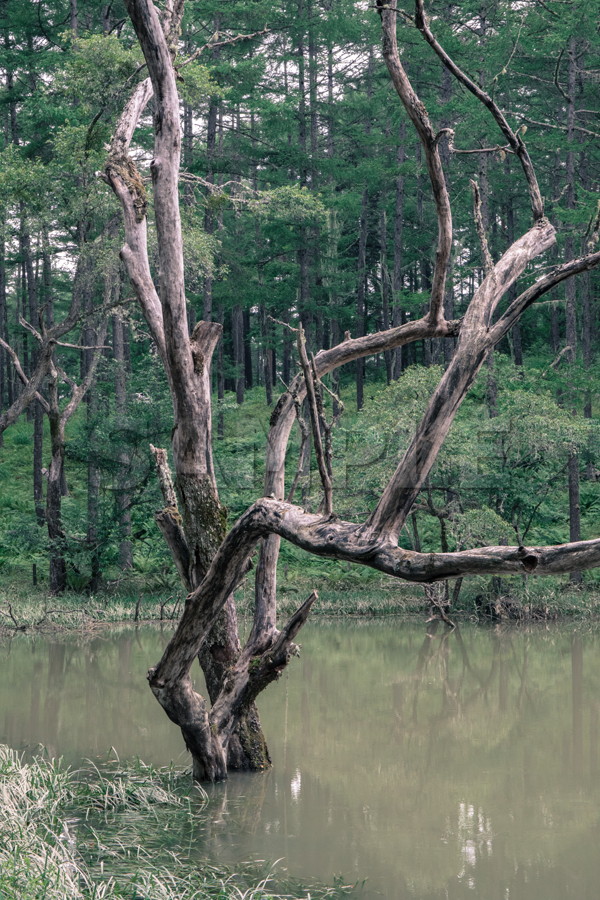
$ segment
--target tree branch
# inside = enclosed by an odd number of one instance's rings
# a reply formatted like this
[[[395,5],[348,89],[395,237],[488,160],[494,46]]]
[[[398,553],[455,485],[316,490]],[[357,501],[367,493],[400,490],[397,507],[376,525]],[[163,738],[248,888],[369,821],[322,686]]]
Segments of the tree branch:
[[[459,338],[453,359],[435,390],[415,435],[402,460],[384,491],[376,508],[366,523],[367,532],[373,535],[387,531],[396,539],[440,450],[458,410],[493,344],[489,327],[494,310],[504,294],[524,270],[528,263],[551,246],[556,238],[554,228],[543,219],[509,248],[475,292],[462,322]]]
[[[575,275],[594,268],[600,264],[600,251],[569,261],[536,281],[533,285],[514,300],[490,330],[490,338],[495,345],[507,332],[520,317],[525,310],[543,295],[562,282]]]
[[[426,109],[416,94],[401,64],[397,43],[396,28],[396,0],[392,0],[389,6],[379,7],[383,32],[383,54],[393,84],[415,128],[423,146],[435,202],[438,222],[438,241],[432,285],[429,314],[430,322],[440,324],[445,319],[443,310],[446,276],[452,248],[452,219],[451,208],[438,146],[438,137],[433,130]]]
[[[520,160],[528,186],[533,217],[536,222],[544,216],[544,205],[533,166],[524,142],[518,133],[513,132],[504,115],[492,98],[469,78],[456,64],[441,46],[432,33],[429,27],[424,8],[424,0],[415,0],[416,11],[415,16],[416,26],[427,42],[452,74],[489,110],[514,152]]]

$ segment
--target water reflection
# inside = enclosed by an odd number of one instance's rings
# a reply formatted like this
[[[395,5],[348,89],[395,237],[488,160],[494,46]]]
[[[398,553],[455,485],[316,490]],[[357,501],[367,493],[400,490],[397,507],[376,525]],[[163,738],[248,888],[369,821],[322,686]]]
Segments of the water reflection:
[[[294,874],[330,880],[336,872],[348,879],[368,878],[363,896],[432,900],[474,898],[489,900],[555,900],[597,898],[600,867],[596,850],[600,819],[600,792],[597,786],[600,666],[597,636],[555,628],[511,631],[466,629],[447,632],[441,627],[378,622],[313,626],[305,632],[303,654],[280,683],[267,691],[261,709],[275,764],[270,772],[255,776],[238,776],[210,790],[211,804],[200,832],[188,838],[194,855],[226,861],[282,858]],[[128,629],[84,641],[18,637],[1,649],[3,678],[0,684],[0,739],[19,747],[45,743],[51,752],[72,760],[105,752],[112,743],[121,757],[139,755],[151,762],[185,761],[178,733],[167,721],[146,687],[145,673],[168,637],[150,629]]]

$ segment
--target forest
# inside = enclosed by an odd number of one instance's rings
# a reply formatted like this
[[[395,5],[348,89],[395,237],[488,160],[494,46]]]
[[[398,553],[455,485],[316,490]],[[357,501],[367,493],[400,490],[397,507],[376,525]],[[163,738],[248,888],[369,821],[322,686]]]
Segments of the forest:
[[[171,648],[149,678],[170,719],[181,725],[197,779],[222,779],[229,768],[259,768],[269,761],[253,700],[286,666],[322,584],[359,590],[401,580],[424,583],[423,602],[446,620],[464,588],[474,610],[482,596],[526,592],[532,571],[592,594],[597,581],[600,472],[597,467],[599,202],[597,130],[600,68],[594,3],[543,2],[391,5],[329,0],[281,4],[250,2],[41,2],[2,1],[0,191],[0,565],[5,583],[89,595],[124,587],[133,595],[159,590],[190,594]],[[256,575],[253,629],[244,649],[238,639],[233,592],[253,565]],[[283,581],[313,592],[280,630],[276,627],[277,564],[281,537]],[[188,685],[189,665],[200,652],[212,711]],[[16,621],[10,602],[2,615]]]

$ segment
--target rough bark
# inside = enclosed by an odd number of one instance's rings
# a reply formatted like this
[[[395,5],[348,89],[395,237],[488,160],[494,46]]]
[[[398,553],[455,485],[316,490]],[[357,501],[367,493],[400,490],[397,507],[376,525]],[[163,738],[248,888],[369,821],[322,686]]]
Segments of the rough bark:
[[[171,446],[175,471],[174,492],[157,518],[185,584],[193,589],[200,583],[225,532],[225,512],[218,498],[211,449],[210,362],[222,328],[217,322],[201,322],[189,333],[183,271],[183,248],[178,192],[180,154],[179,103],[170,48],[175,44],[183,3],[166,5],[161,22],[151,0],[127,0],[127,7],[148,64],[149,79],[136,88],[119,121],[104,174],[122,203],[126,239],[121,254],[158,348],[169,381],[175,424]],[[230,730],[225,747],[221,737],[206,729],[191,733],[187,727],[183,703],[185,689],[175,685],[166,704],[181,728],[191,753],[196,777],[222,777],[228,767],[259,768],[268,764],[268,754],[253,703],[246,704]],[[159,279],[157,289],[151,279],[146,240],[146,205],[142,181],[127,152],[140,115],[153,93],[156,99],[154,106],[154,155],[151,165],[159,261]],[[225,674],[238,659],[240,650],[233,598],[226,599],[219,617],[215,620],[200,654],[210,699],[215,703],[223,687]],[[205,700],[197,701],[197,709],[206,711]]]

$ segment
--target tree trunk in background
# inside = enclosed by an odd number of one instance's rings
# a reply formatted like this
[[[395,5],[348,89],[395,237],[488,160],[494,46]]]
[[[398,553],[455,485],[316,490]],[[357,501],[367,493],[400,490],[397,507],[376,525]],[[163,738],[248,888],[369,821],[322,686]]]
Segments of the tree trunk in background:
[[[45,522],[45,516],[43,504],[43,479],[42,475],[43,459],[43,420],[44,414],[41,404],[35,400],[30,408],[34,423],[33,434],[33,496],[37,522],[42,526]],[[39,329],[40,325],[39,320],[38,285],[35,277],[31,245],[31,238],[26,224],[24,207],[21,203],[20,251],[22,256],[28,302],[27,318],[34,328]],[[30,364],[32,372],[35,367],[38,359],[37,348],[32,348]]]
[[[379,237],[380,251],[381,289],[382,311],[381,323],[383,330],[387,330],[391,327],[390,306],[391,281],[388,269],[387,258],[387,217],[385,209],[382,209],[380,213],[380,232]],[[392,351],[388,350],[384,352],[384,360],[386,372],[386,381],[388,385],[392,382],[392,368],[393,356]]]
[[[568,470],[569,515],[569,522],[570,542],[581,541],[580,506],[580,487],[579,456],[575,452],[569,455]],[[583,575],[581,571],[574,571],[570,573],[570,580],[572,584],[577,585],[582,584],[583,580]]]
[[[244,358],[244,371],[245,387],[248,391],[253,388],[254,384],[253,361],[252,352],[251,329],[250,310],[246,307],[243,311],[243,336]]]
[[[116,481],[116,508],[120,531],[119,552],[119,564],[122,569],[129,569],[133,566],[131,534],[131,496],[129,483],[131,462],[128,450],[123,447],[118,452],[119,469]],[[112,323],[113,339],[112,343],[115,366],[114,382],[115,386],[115,410],[119,424],[122,424],[127,414],[127,369],[125,355],[125,327],[121,316],[113,316]]]
[[[405,187],[405,177],[400,171],[396,178],[395,189],[395,200],[393,246],[393,264],[392,287],[393,304],[392,311],[392,326],[397,327],[403,323],[404,318],[401,306],[401,293],[403,285],[403,238]],[[392,377],[397,380],[400,376],[404,367],[403,354],[403,348],[399,347],[392,351]],[[399,168],[403,165],[406,159],[405,145],[406,139],[406,126],[404,121],[400,128],[396,161]]]
[[[88,586],[89,593],[96,593],[100,584],[101,576],[99,520],[101,473],[94,457],[97,448],[93,439],[94,429],[93,424],[98,412],[98,403],[95,390],[91,390],[87,397],[86,412],[89,425],[88,432],[90,436],[89,450],[90,454],[87,471],[87,544],[90,555],[90,578]]]
[[[274,385],[273,368],[273,350],[271,346],[272,337],[271,334],[271,327],[269,323],[265,306],[261,304],[259,309],[259,313],[261,325],[261,333],[264,350],[263,363],[263,371],[266,401],[267,405],[271,406],[273,402],[273,389]]]
[[[216,380],[217,384],[217,439],[222,440],[224,437],[224,418],[223,405],[225,390],[224,363],[224,357],[223,340],[221,339],[217,346]],[[223,305],[219,305],[217,312],[217,322],[223,327],[224,316]]]
[[[50,548],[49,575],[49,584],[51,592],[56,594],[64,592],[67,585],[67,574],[65,553],[66,549],[66,537],[62,523],[62,489],[65,445],[64,432],[64,425],[61,420],[58,398],[58,391],[56,370],[52,370],[49,379],[49,410],[48,415],[50,426],[51,459],[48,471],[46,498],[46,519]]]
[[[214,183],[215,179],[214,163],[217,146],[217,136],[220,102],[218,98],[210,97],[206,125],[206,171],[204,177],[210,183]],[[211,275],[206,275],[204,280],[203,295],[203,319],[208,322],[213,320],[213,280]],[[208,204],[205,210],[204,229],[208,235],[214,234],[216,223],[216,217],[213,209]],[[217,62],[221,52],[219,47],[212,47],[210,51],[210,58],[213,63]],[[220,29],[220,16],[216,14],[213,21],[213,33],[218,34]],[[189,123],[190,135],[193,125],[193,117]]]
[[[44,321],[47,328],[51,328],[54,323],[53,296],[52,287],[52,271],[50,251],[50,242],[47,228],[43,225],[42,232],[42,287],[41,300],[40,304]]]
[[[231,317],[233,352],[233,362],[235,370],[235,384],[236,400],[238,404],[244,403],[245,389],[245,355],[243,325],[243,312],[241,306],[235,305],[232,310]]]
[[[306,0],[298,0],[297,8],[298,14],[298,26],[295,52],[298,68],[298,144],[300,157],[299,170],[299,178],[301,186],[307,187],[309,183],[309,167],[308,149],[306,87],[305,26]],[[299,237],[300,245],[297,252],[299,271],[299,292],[298,303],[300,319],[310,345],[313,339],[313,315],[310,307],[311,297],[310,271],[311,267],[310,229],[304,225],[299,228]]]
[[[366,253],[368,233],[369,201],[368,189],[364,189],[362,197],[359,229],[358,252],[358,277],[356,297],[357,329],[357,337],[363,337],[366,332]],[[364,358],[356,361],[356,398],[357,410],[362,409],[364,401],[364,389],[365,367]]]
[[[356,330],[358,338],[366,335],[367,313],[367,243],[369,231],[369,223],[370,201],[368,187],[364,187],[362,194],[359,227],[357,268],[358,272],[356,300],[357,325]],[[356,394],[357,410],[362,409],[364,400],[365,363],[364,357],[356,361]],[[371,47],[369,55],[366,77],[366,90],[367,98],[371,101],[373,94],[374,55]],[[370,112],[364,124],[365,134],[370,135],[372,126]]]
[[[566,205],[569,210],[574,210],[576,205],[575,186],[575,103],[577,87],[577,43],[574,37],[570,37],[568,48],[567,126],[566,183]],[[569,455],[568,470],[569,517],[571,542],[580,540],[581,527],[580,518],[580,478],[578,454],[573,453]],[[565,286],[565,305],[566,325],[565,333],[566,347],[565,359],[572,367],[575,363],[577,356],[576,284],[574,279],[569,279]],[[573,225],[569,222],[565,243],[565,259],[571,259],[574,255]],[[576,586],[583,582],[583,574],[579,571],[570,572],[570,582]],[[578,412],[575,407],[572,413],[577,416]]]
[[[43,478],[42,474],[43,460],[44,410],[39,402],[35,401],[33,406],[34,412],[33,471],[33,490],[36,519],[39,526],[45,525],[45,516],[43,492]]]
[[[514,365],[519,367],[523,367],[522,339],[520,321],[513,326],[511,333],[511,344]],[[509,245],[513,243],[515,239],[514,206],[514,201],[511,195],[507,201],[505,210],[506,236]],[[517,295],[517,291],[516,286],[512,285],[507,297],[509,303],[513,301]],[[510,159],[508,156],[505,163],[507,173],[510,173]]]
[[[8,342],[8,326],[6,284],[5,242],[4,231],[5,210],[0,207],[0,338]],[[4,348],[0,345],[0,409],[12,404],[11,378],[12,368],[9,357]],[[0,447],[2,444],[2,436],[0,436]]]

